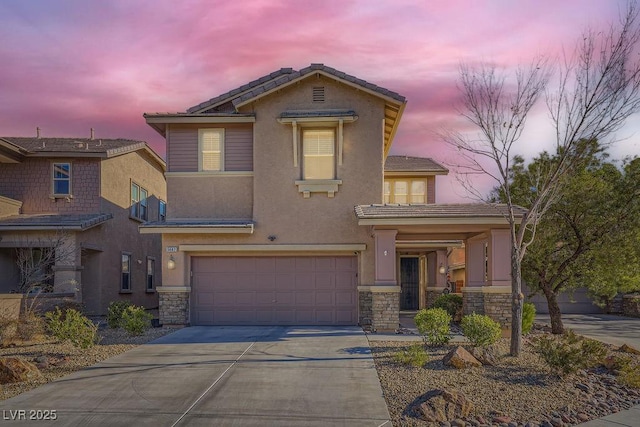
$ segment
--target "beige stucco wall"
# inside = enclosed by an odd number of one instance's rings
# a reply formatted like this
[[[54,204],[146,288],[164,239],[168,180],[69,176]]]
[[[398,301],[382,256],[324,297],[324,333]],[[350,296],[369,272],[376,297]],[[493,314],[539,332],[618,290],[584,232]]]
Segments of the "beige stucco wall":
[[[0,197],[0,218],[19,214],[23,202],[16,200],[1,196]]]
[[[138,227],[142,222],[129,218],[130,198],[130,188],[132,180],[148,191],[148,221],[158,221],[158,199],[166,200],[166,186],[162,169],[145,154],[139,151],[104,160],[101,164],[100,172],[101,192],[101,212],[113,214],[113,218],[100,226],[83,232],[78,237],[82,245],[91,249],[83,251],[83,262],[88,266],[82,275],[84,301],[88,312],[104,314],[110,301],[121,299],[127,299],[138,305],[143,305],[148,308],[158,307],[157,293],[146,293],[146,261],[148,256],[156,259],[156,286],[161,286],[161,238],[157,235],[139,234]],[[120,294],[121,255],[123,251],[131,253],[132,261],[131,294]]]
[[[358,226],[354,211],[354,205],[380,202],[382,193],[383,173],[382,123],[384,116],[384,101],[378,98],[325,77],[312,77],[241,108],[241,113],[255,112],[254,135],[254,165],[252,218],[255,222],[255,232],[250,235],[164,235],[163,246],[176,246],[182,244],[366,244],[368,248],[360,256],[359,285],[374,285],[374,243],[367,227]],[[344,109],[354,110],[358,117],[357,122],[344,124],[343,165],[336,165],[336,178],[343,181],[333,199],[325,193],[312,193],[310,198],[304,198],[294,182],[302,178],[301,161],[294,167],[292,125],[277,122],[281,112],[295,110],[325,110]],[[169,180],[170,208],[179,213],[177,206],[192,203],[195,190],[212,191],[202,187],[215,182],[217,176],[204,181],[191,191],[185,191],[189,178],[173,178]],[[167,257],[166,252],[163,262],[166,285],[188,285],[188,273],[180,268],[170,272],[165,269]],[[325,86],[325,103],[312,103],[312,87]],[[212,217],[218,213],[217,209],[200,200],[202,209]],[[184,258],[184,254],[176,254],[175,258],[181,263]],[[224,203],[235,203],[237,195]],[[268,236],[276,236],[272,243]]]
[[[252,173],[237,175],[193,174],[184,174],[172,175],[170,172],[167,176],[167,189],[168,199],[172,201],[168,206],[167,219],[207,218],[228,219],[251,219],[253,208],[253,178]]]

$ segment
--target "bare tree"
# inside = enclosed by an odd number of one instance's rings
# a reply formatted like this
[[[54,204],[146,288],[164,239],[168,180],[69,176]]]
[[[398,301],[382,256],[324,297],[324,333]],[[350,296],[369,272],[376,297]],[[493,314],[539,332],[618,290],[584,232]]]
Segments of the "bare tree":
[[[483,196],[473,184],[473,176],[480,173],[489,175],[495,182],[508,208],[506,218],[511,228],[512,324],[510,354],[518,356],[522,347],[521,324],[523,303],[521,265],[528,246],[534,241],[537,223],[558,196],[565,177],[569,175],[586,153],[582,152],[586,144],[580,144],[580,140],[597,140],[603,144],[612,143],[614,135],[631,115],[640,110],[640,63],[636,60],[640,37],[640,30],[637,3],[629,4],[619,23],[611,25],[608,31],[598,32],[587,30],[571,55],[565,54],[562,62],[554,74],[544,58],[536,59],[530,66],[516,70],[513,86],[507,85],[507,75],[497,71],[496,66],[461,67],[460,77],[463,106],[461,114],[478,129],[478,138],[472,138],[460,132],[443,133],[444,140],[458,150],[462,161],[459,170],[462,183],[476,198],[487,201],[489,196]],[[511,177],[510,172],[516,149],[519,148],[528,115],[544,94],[555,134],[556,161],[536,170],[529,178],[531,187],[535,188],[526,213],[518,224],[510,189]],[[552,91],[548,89],[553,75],[558,76],[558,87]]]

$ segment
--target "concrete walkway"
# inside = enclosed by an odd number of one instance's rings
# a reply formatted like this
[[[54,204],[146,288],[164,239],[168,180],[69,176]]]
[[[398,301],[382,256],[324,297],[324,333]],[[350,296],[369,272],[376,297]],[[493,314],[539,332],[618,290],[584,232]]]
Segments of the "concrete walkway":
[[[45,421],[29,420],[30,410],[56,410],[56,425],[74,426],[95,425],[123,426],[136,425],[165,426],[191,425],[284,426],[390,426],[390,419],[367,340],[361,329],[356,327],[192,327],[183,329],[96,365],[0,403],[3,425],[47,425]],[[26,411],[27,420],[10,421],[10,417],[23,413],[15,411]]]

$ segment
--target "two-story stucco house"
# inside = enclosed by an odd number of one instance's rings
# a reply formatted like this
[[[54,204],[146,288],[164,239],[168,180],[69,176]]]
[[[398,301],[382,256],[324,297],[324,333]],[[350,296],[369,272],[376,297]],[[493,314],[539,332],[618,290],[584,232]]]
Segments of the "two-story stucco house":
[[[165,324],[339,325],[368,324],[376,330],[397,328],[400,308],[414,309],[427,306],[431,297],[446,288],[447,250],[463,246],[467,257],[465,295],[470,311],[509,297],[509,233],[500,205],[436,205],[435,177],[449,171],[430,159],[388,155],[406,104],[404,96],[321,64],[314,64],[301,70],[282,69],[188,109],[185,113],[145,113],[146,122],[167,139],[167,221],[141,225],[141,233],[163,235],[163,286],[159,289],[161,322]]]
[[[0,272],[0,293],[28,291],[33,289],[19,289],[26,269],[18,267],[17,260],[31,258],[42,263],[39,290],[45,290],[41,298],[71,297],[83,304],[88,314],[106,314],[106,308],[111,301],[122,299],[150,308],[158,307],[158,298],[155,289],[161,285],[161,241],[159,236],[139,235],[138,226],[146,221],[163,219],[166,211],[165,163],[145,142],[119,139],[1,137],[0,142]]]

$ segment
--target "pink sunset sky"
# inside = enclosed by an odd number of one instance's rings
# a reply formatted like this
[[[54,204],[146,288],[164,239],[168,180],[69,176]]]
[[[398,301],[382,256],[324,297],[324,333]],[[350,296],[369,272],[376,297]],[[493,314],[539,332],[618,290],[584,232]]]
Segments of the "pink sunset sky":
[[[283,67],[303,68],[311,63],[322,63],[404,95],[409,101],[391,153],[431,157],[444,163],[456,162],[454,156],[434,133],[442,129],[463,129],[464,124],[456,111],[458,67],[463,62],[491,61],[507,68],[529,62],[536,54],[549,54],[555,59],[565,47],[569,51],[586,27],[603,28],[617,19],[626,2],[610,0],[470,0],[308,1],[304,0],[168,1],[4,0],[0,2],[0,136],[32,136],[40,126],[43,136],[88,137],[93,126],[97,137],[116,137],[145,140],[164,157],[164,139],[144,123],[143,112],[185,111],[189,107]],[[543,149],[551,149],[546,111],[542,107],[529,123],[520,153],[530,157]],[[617,136],[621,140],[611,151],[615,158],[640,152],[640,121],[635,116]],[[467,201],[452,174],[439,182],[438,202]],[[482,183],[487,190],[493,185]]]

